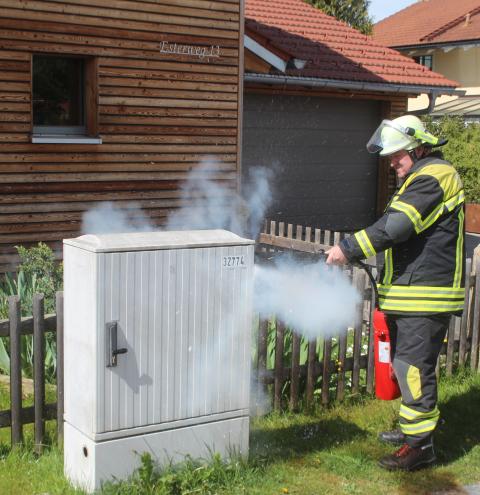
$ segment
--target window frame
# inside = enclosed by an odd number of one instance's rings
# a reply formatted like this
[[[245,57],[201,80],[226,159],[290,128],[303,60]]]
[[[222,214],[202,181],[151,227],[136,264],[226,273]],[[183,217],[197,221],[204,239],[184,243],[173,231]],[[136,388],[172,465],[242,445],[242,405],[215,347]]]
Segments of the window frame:
[[[433,54],[424,54],[420,55],[417,55],[413,56],[414,61],[419,64],[432,71],[433,69]],[[430,64],[428,66],[426,62],[428,58],[430,60]]]
[[[46,143],[97,144],[101,144],[102,140],[98,133],[98,59],[95,57],[74,55],[66,53],[32,53],[31,59],[31,143]],[[81,91],[83,103],[82,114],[83,125],[75,126],[52,126],[34,125],[33,88],[33,78],[34,60],[35,56],[50,56],[53,58],[65,58],[72,59],[74,58],[83,60],[82,80]]]

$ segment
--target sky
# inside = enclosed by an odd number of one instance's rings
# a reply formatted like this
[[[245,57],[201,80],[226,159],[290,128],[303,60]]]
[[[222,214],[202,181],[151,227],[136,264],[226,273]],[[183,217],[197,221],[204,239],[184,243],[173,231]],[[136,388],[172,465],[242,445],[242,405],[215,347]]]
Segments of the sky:
[[[373,18],[374,22],[377,22],[390,15],[391,15],[416,2],[416,0],[370,0],[369,13]]]

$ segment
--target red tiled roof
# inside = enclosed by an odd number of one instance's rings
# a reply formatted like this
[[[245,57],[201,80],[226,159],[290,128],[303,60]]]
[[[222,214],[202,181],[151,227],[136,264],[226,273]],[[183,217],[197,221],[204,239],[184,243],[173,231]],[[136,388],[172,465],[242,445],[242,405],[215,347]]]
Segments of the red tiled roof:
[[[396,47],[448,42],[474,40],[480,38],[480,0],[422,0],[377,23],[374,27],[374,32],[373,36],[376,41],[387,46]]]
[[[295,58],[309,61],[303,69],[287,69],[287,75],[373,83],[386,83],[454,88],[459,84],[431,71],[393,50],[383,46],[369,37],[315,8],[301,0],[246,0],[246,31],[256,33],[262,37],[268,39],[270,44]]]

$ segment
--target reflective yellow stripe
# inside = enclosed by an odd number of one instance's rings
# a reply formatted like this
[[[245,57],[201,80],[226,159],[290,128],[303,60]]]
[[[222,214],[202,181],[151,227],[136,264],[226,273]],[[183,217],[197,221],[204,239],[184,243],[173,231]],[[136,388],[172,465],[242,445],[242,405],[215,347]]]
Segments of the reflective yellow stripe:
[[[408,420],[419,419],[430,419],[435,420],[439,418],[440,412],[436,406],[432,411],[424,412],[420,412],[410,408],[402,403],[400,406],[400,411],[399,415],[404,418]]]
[[[408,177],[402,185],[397,194],[397,197],[401,196],[401,195],[408,186],[414,179],[417,175],[416,172]]]
[[[380,309],[388,311],[388,310],[395,311],[428,312],[452,312],[461,311],[464,305],[463,301],[441,301],[397,299],[395,300],[386,300],[380,296],[379,301]]]
[[[454,292],[462,296],[464,289],[462,288],[455,288],[448,286],[427,286],[419,285],[411,286],[395,285],[391,285],[381,284],[378,289],[399,292],[408,291],[406,292],[415,291],[421,291],[429,293],[433,292],[444,293],[449,293]]]
[[[375,256],[376,254],[376,252],[368,236],[364,230],[364,234],[368,248],[369,248],[370,256]]]
[[[404,418],[408,420],[415,419],[419,417],[416,411],[410,409],[405,406],[401,405],[399,415]]]
[[[463,254],[464,232],[464,211],[462,206],[459,213],[459,226],[457,242],[456,253],[456,266],[454,278],[454,287],[460,287],[462,278],[463,268]]]
[[[449,200],[445,202],[445,207],[446,207],[448,211],[453,211],[454,208],[465,201],[465,195],[463,190],[462,190]]]
[[[444,193],[443,201],[457,194],[463,187],[460,177],[454,168],[448,164],[431,164],[422,168],[414,175],[417,177],[423,175],[433,176],[438,182]]]
[[[462,190],[448,201],[439,205],[422,223],[421,231],[425,230],[435,223],[435,222],[444,212],[446,210],[451,213],[455,207],[464,202],[465,196],[464,191]]]
[[[366,258],[368,258],[375,255],[376,253],[375,249],[374,249],[368,236],[365,230],[363,230],[353,234],[356,239],[362,251]]]
[[[440,203],[429,215],[428,217],[423,220],[419,212],[412,206],[406,203],[398,201],[391,205],[391,208],[396,210],[405,213],[410,220],[414,226],[415,230],[417,234],[422,232],[434,224],[437,219],[442,215],[446,207],[444,203]]]
[[[361,231],[354,234],[354,237],[357,241],[361,250],[366,258],[368,258],[369,257],[366,252],[366,248],[367,249],[362,236],[361,235]]]
[[[380,284],[378,287],[379,294],[385,297],[425,297],[441,299],[464,298],[465,289],[463,288],[424,286],[404,286]]]
[[[392,249],[390,248],[385,251],[384,277],[383,282],[386,286],[387,285],[391,284],[393,273],[393,268]]]
[[[421,422],[413,424],[408,424],[400,423],[400,427],[403,433],[407,435],[412,435],[432,431],[436,428],[437,421],[430,420],[426,420]]]
[[[441,300],[417,299],[387,298],[380,296],[379,298],[383,305],[394,306],[399,307],[400,305],[417,306],[422,306],[426,305],[434,307],[463,307],[463,300],[457,300],[449,301]]]
[[[390,205],[390,209],[391,208],[404,213],[410,220],[414,226],[416,232],[419,233],[422,227],[422,218],[419,212],[411,205],[407,203],[400,201],[396,201]]]
[[[445,209],[450,212],[457,206],[464,202],[465,196],[463,189],[463,185],[458,174],[451,165],[443,164],[433,164],[425,167],[408,177],[400,189],[390,205],[390,207],[406,214],[414,226],[416,232],[419,233],[430,227],[441,216]],[[419,212],[411,205],[400,200],[403,192],[414,179],[423,175],[434,177],[438,182],[443,192],[443,202],[434,209],[424,221]]]
[[[451,198],[464,188],[460,177],[454,168],[448,164],[432,164],[424,167],[410,175],[402,185],[395,197],[399,197],[414,179],[422,175],[432,176],[437,180],[444,193],[443,201],[447,198]]]
[[[410,365],[408,369],[406,378],[409,389],[412,396],[413,400],[419,399],[422,395],[421,379],[420,375],[420,371],[416,366]]]
[[[436,220],[441,216],[444,211],[445,207],[443,203],[441,203],[441,204],[437,206],[427,218],[421,222],[421,226],[420,231],[421,232],[425,230],[435,223]]]

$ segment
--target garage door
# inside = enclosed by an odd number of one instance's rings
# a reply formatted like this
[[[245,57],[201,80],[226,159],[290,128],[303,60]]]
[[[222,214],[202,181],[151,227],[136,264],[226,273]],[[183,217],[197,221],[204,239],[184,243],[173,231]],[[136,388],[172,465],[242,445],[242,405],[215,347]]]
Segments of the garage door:
[[[242,174],[244,182],[248,181],[248,173],[255,167],[267,167],[273,171],[272,176],[273,202],[268,213],[268,219],[334,230],[343,231],[355,230],[370,224],[375,218],[377,187],[377,158],[366,151],[365,145],[380,121],[380,102],[329,98],[256,94],[246,93],[244,100],[244,121]]]

